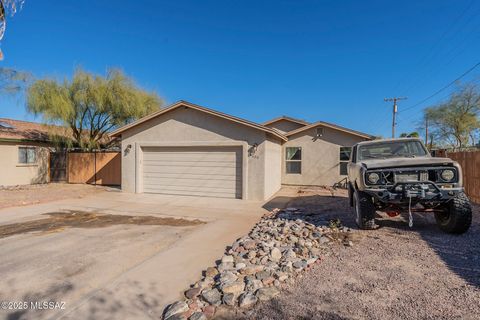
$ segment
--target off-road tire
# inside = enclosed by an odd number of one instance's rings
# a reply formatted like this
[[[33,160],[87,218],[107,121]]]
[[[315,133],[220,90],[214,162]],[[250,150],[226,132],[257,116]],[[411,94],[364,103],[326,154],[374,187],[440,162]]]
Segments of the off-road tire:
[[[472,220],[472,210],[470,202],[464,192],[460,193],[446,204],[444,212],[436,212],[435,215],[436,222],[441,230],[448,233],[459,234],[466,232],[469,228],[471,224]]]
[[[353,197],[354,189],[352,186],[353,185],[349,183],[348,186],[348,195],[349,203],[350,207],[354,208],[353,200],[354,202],[353,198],[354,199]]]
[[[355,215],[355,219],[357,226],[361,229],[365,229],[369,230],[376,229],[375,218],[376,210],[371,197],[367,193],[353,189],[353,210]]]

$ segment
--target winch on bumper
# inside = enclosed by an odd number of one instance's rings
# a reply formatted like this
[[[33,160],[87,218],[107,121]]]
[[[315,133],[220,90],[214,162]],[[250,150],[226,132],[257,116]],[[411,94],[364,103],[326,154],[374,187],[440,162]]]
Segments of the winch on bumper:
[[[398,182],[392,186],[387,186],[380,188],[365,188],[364,192],[368,193],[380,202],[395,204],[407,204],[410,200],[415,203],[428,202],[446,202],[456,197],[459,193],[463,192],[463,187],[446,187],[440,186],[430,181],[423,181],[419,182],[415,181],[416,182]]]

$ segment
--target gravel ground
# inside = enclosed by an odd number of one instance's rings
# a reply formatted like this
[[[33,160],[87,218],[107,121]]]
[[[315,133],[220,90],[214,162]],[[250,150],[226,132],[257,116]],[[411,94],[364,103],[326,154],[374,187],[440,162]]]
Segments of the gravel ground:
[[[284,288],[280,296],[268,302],[257,305],[249,318],[254,319],[452,319],[480,319],[480,209],[475,205],[473,227],[464,235],[456,236],[443,233],[436,227],[432,216],[415,215],[413,228],[409,229],[405,217],[388,218],[382,214],[377,223],[382,227],[378,230],[370,231],[357,230],[359,240],[351,247],[338,246],[333,255],[325,258],[292,286]],[[304,190],[299,193],[293,188],[285,190],[282,196],[293,197],[288,206],[306,209],[322,215],[327,219],[339,218],[345,226],[355,228],[353,216],[349,207],[345,192],[338,190],[334,198],[328,190],[316,189]]]
[[[116,191],[117,189],[113,188],[83,184],[50,183],[48,184],[26,185],[22,186],[4,187],[0,186],[0,209],[11,207],[30,205],[66,199],[82,198],[86,196],[109,190]]]

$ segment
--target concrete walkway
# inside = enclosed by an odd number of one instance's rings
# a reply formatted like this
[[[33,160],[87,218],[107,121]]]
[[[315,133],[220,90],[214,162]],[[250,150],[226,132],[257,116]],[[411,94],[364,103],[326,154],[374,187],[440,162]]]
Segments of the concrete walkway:
[[[200,278],[202,270],[211,265],[235,239],[247,233],[265,211],[262,207],[263,203],[238,200],[121,193],[103,191],[97,195],[82,199],[61,201],[33,206],[0,210],[0,226],[18,222],[44,218],[41,214],[63,210],[75,210],[138,216],[146,215],[162,217],[168,216],[203,220],[207,224],[191,227],[121,225],[104,228],[67,229],[51,234],[28,233],[0,239],[0,272],[5,279],[0,284],[0,300],[20,301],[30,299],[67,302],[65,310],[45,311],[0,311],[0,319],[100,319],[159,319],[165,305],[181,297],[184,289]]]

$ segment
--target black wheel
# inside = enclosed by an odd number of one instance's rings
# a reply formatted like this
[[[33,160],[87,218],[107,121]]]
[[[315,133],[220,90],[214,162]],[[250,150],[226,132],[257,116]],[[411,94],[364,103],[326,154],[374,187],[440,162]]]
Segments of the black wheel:
[[[355,215],[355,219],[356,223],[360,229],[376,229],[377,225],[375,223],[375,216],[376,210],[372,200],[372,197],[365,193],[357,190],[353,190],[353,206]]]
[[[348,187],[348,195],[350,207],[353,207],[354,206],[353,199],[353,194],[354,190],[351,184],[349,182]]]
[[[440,229],[448,233],[460,234],[466,232],[469,228],[471,224],[472,220],[472,210],[470,202],[464,192],[460,193],[446,204],[444,212],[436,212],[435,215],[436,222]]]

